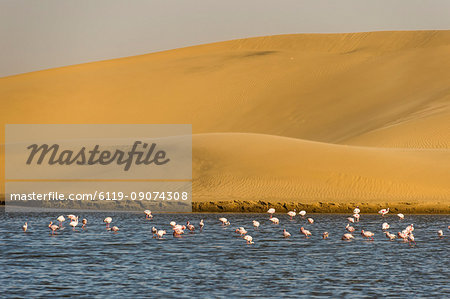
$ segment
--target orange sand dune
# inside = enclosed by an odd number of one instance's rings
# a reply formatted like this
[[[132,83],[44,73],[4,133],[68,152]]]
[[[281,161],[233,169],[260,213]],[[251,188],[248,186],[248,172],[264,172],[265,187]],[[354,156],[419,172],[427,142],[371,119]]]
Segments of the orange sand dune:
[[[312,201],[327,198],[331,201],[352,198],[363,200],[430,200],[450,201],[442,180],[448,178],[450,129],[450,31],[410,31],[339,34],[307,34],[261,37],[210,44],[120,59],[84,64],[1,78],[0,83],[1,119],[3,124],[10,123],[192,123],[194,133],[253,133],[302,139],[296,140],[264,136],[272,150],[293,163],[284,163],[270,180],[261,177],[275,166],[248,161],[265,153],[261,146],[248,153],[245,160],[234,157],[222,161],[213,154],[220,151],[214,144],[208,145],[208,134],[194,139],[194,200],[201,200],[231,197],[251,200],[261,197],[257,190],[285,190],[281,197],[290,198],[300,194]],[[212,161],[201,161],[201,165],[215,164],[211,173],[198,170],[197,141]],[[307,156],[322,153],[311,161],[321,165],[320,172],[310,165],[307,171],[299,171],[305,161],[293,154],[298,151]],[[245,138],[225,135],[230,138],[246,144]],[[222,162],[230,166],[225,169],[219,168]],[[0,136],[2,142],[5,134],[2,129]],[[406,148],[388,150],[380,148]],[[398,164],[398,170],[390,167]]]

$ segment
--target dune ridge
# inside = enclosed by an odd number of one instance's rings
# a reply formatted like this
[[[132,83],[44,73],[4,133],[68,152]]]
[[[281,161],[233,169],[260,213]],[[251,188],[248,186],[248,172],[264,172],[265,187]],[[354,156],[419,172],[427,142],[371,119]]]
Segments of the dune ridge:
[[[241,206],[257,211],[269,203],[283,207],[284,203],[301,203],[319,211],[343,212],[356,203],[365,204],[372,210],[386,204],[419,212],[450,212],[450,78],[450,31],[395,31],[340,34],[298,34],[250,38],[203,45],[131,57],[72,66],[0,78],[1,119],[3,124],[10,123],[189,123],[193,125],[193,181],[194,211],[237,211]],[[279,160],[261,163],[267,155]],[[0,134],[0,141],[4,143],[4,130]]]

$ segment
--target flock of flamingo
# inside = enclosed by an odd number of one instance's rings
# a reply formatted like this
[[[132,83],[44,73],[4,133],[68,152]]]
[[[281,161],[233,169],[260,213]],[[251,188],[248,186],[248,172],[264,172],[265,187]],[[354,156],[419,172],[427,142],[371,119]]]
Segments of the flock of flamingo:
[[[415,243],[414,233],[414,224],[410,224],[403,230],[395,234],[389,232],[390,225],[385,221],[381,228],[387,238],[392,241],[397,238],[410,244]],[[360,210],[357,206],[353,211],[353,215],[347,218],[348,223],[345,228],[347,232],[340,238],[347,241],[354,239],[355,228],[351,224],[360,221]],[[174,220],[169,224],[172,228],[174,237],[180,237],[186,229],[191,232],[195,232],[195,226],[189,221],[184,225],[177,224]],[[63,215],[56,218],[60,225],[55,224],[51,220],[48,226],[52,235],[63,228],[63,224],[66,219]],[[234,232],[238,234],[249,244],[253,244],[253,237],[249,235],[247,230],[243,227],[239,227]],[[151,230],[154,238],[162,239],[167,234],[166,230],[158,229],[153,226]],[[106,225],[106,230],[116,233],[120,230],[117,226],[109,227],[112,221],[112,217],[106,217],[103,221]],[[66,215],[70,221],[69,225],[75,230],[79,223],[78,216],[72,215]],[[275,208],[270,208],[267,212],[270,216],[269,220],[277,226],[280,222],[279,218],[273,217],[275,213]],[[374,240],[374,233],[366,230],[361,230],[362,237],[370,240]],[[299,232],[308,238],[313,234],[302,226]],[[222,217],[218,219],[222,226],[228,226],[232,224],[227,219]],[[144,211],[146,219],[151,220],[154,216],[149,209]],[[287,213],[292,221],[297,214],[296,209]],[[389,208],[383,209],[378,212],[383,217],[389,213]],[[290,239],[291,235],[286,229],[283,229],[282,236]],[[259,229],[260,223],[254,219],[252,223],[255,230]],[[87,226],[87,219],[82,219],[82,227],[83,231]],[[305,218],[307,212],[303,210],[298,213],[300,217]],[[438,230],[437,234],[440,239],[444,237],[443,230]],[[330,235],[326,231],[321,234],[323,239],[327,239]],[[199,223],[199,229],[202,230],[205,224],[202,218]],[[21,227],[25,233],[28,229],[28,221]],[[307,217],[308,224],[313,224],[315,219]],[[397,215],[399,219],[404,219],[404,215],[400,213]],[[450,225],[446,228],[450,231]]]

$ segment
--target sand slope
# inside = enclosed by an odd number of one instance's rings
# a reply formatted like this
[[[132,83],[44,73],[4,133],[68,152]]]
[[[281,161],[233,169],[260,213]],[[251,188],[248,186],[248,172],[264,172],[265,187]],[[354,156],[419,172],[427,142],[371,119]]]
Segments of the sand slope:
[[[212,133],[227,133],[227,135],[203,135],[194,138],[194,197],[198,201],[226,199],[255,200],[264,196],[268,200],[324,200],[345,202],[350,199],[365,201],[445,201],[447,212],[450,196],[444,180],[448,182],[450,133],[450,37],[450,31],[412,31],[339,34],[308,34],[261,37],[210,44],[145,55],[47,70],[0,79],[0,119],[4,123],[191,123],[195,134]],[[245,158],[217,154],[225,151],[215,145],[225,141],[235,145],[246,144]],[[266,154],[264,143],[286,161],[274,171],[275,164],[260,163],[260,157]],[[314,156],[307,168],[297,153],[304,157]],[[255,147],[241,136],[246,136],[261,146]],[[199,149],[207,154],[208,159],[198,158]],[[231,133],[254,133],[263,135],[235,135]]]

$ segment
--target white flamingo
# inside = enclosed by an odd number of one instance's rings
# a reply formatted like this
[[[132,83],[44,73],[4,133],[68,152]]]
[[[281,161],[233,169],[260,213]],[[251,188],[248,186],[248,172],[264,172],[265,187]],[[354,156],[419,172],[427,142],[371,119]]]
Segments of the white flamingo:
[[[290,211],[286,214],[288,214],[289,217],[290,215],[290,220],[293,220],[293,217],[297,216],[296,215],[296,211],[294,208],[294,211]]]
[[[396,215],[400,218],[398,219],[404,219],[405,216],[403,215],[405,214],[399,213]]]
[[[149,210],[145,210],[144,212],[146,216],[146,219],[152,219],[153,217],[152,212]]]
[[[63,223],[65,220],[64,216],[62,215],[60,215],[57,219],[58,222],[59,220],[59,226],[62,227],[63,227]]]
[[[303,217],[306,215],[306,211],[305,210],[301,210],[299,213],[300,216]]]
[[[111,231],[113,231],[115,233],[119,231],[119,228],[117,226],[113,226],[111,229]]]
[[[353,214],[360,214],[360,210],[358,206],[353,210]]]
[[[360,218],[360,214],[354,214],[353,217],[357,223],[358,221],[359,223]]]
[[[160,239],[164,238],[163,237],[166,233],[166,231],[164,230],[158,230],[157,233],[158,238]]]
[[[382,225],[382,230],[388,230],[390,227],[391,226],[387,223],[385,221]]]
[[[255,220],[253,220],[253,225],[255,229],[258,229],[260,225],[260,222],[259,222]]]
[[[378,212],[380,214],[383,216],[384,216],[389,213],[389,208],[385,209],[383,209]]]
[[[177,225],[175,221],[171,221],[170,224],[173,228],[174,227]]]
[[[152,230],[152,234],[154,237],[157,233],[157,229],[154,227],[152,227],[151,232]]]
[[[245,241],[246,239],[247,244],[254,244],[253,240],[252,242],[253,238],[249,235],[245,235],[244,238]]]
[[[200,230],[202,230],[204,226],[204,222],[202,218],[199,223]]]
[[[309,218],[307,219],[310,224],[313,224],[314,223],[314,219],[313,218]]]
[[[445,237],[444,236],[443,230],[438,230],[438,232],[437,233],[439,238]]]
[[[112,218],[111,217],[107,217],[102,221],[106,223],[106,228],[109,229],[109,226],[112,221]]]
[[[28,225],[26,221],[25,223],[22,227],[23,231],[26,232],[28,227]]]
[[[275,209],[273,208],[271,208],[266,212],[270,214],[270,218],[272,218],[274,213],[275,213]]]
[[[353,235],[349,233],[345,233],[342,237],[342,240],[349,240],[354,239],[354,236]]]
[[[279,224],[279,219],[275,217],[268,219],[274,224]]]
[[[347,220],[352,223],[356,222],[354,221],[356,220],[352,217],[348,217]]]

